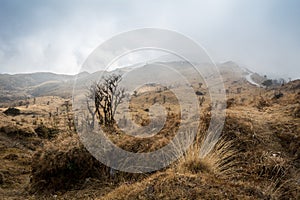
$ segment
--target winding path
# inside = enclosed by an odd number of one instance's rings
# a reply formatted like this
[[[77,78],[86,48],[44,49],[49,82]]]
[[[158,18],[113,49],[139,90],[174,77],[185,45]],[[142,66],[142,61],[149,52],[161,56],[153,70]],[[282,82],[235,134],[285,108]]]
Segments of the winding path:
[[[262,86],[254,81],[251,77],[251,75],[254,73],[251,73],[245,76],[245,77],[248,82],[258,87],[262,87]]]
[[[254,73],[247,69],[248,68],[243,68],[243,70],[247,73],[249,74],[245,76],[245,78],[249,83],[258,87],[263,87],[263,86],[253,80],[251,76],[254,74]]]

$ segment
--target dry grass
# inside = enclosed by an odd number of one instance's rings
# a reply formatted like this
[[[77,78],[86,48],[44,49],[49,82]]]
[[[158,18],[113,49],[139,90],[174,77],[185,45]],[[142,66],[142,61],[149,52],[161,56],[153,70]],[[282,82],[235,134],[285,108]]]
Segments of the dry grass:
[[[238,164],[235,159],[236,156],[238,156],[238,151],[234,147],[233,142],[224,140],[226,139],[221,139],[215,146],[211,152],[210,152],[203,158],[200,157],[200,150],[201,148],[199,144],[195,143],[180,160],[178,164],[178,171],[181,173],[190,173],[194,174],[201,173],[212,173],[216,175],[229,175],[234,173],[236,169],[235,168]]]
[[[48,150],[36,153],[33,157],[32,167],[31,190],[32,193],[41,192],[51,193],[58,190],[62,191],[75,187],[77,183],[81,183],[90,177],[93,177],[101,179],[106,180],[105,174],[109,174],[102,171],[107,171],[106,167],[102,165],[94,158],[82,147],[76,147],[66,152],[61,151],[57,150]]]
[[[298,116],[299,99],[298,83],[294,82],[290,85],[285,85],[281,90],[283,96],[278,99],[273,99],[274,91],[265,89],[243,88],[241,94],[229,93],[229,99],[233,97],[234,101],[227,109],[227,116],[221,139],[209,154],[202,158],[198,157],[204,135],[210,120],[209,102],[204,103],[201,125],[195,142],[185,154],[182,149],[177,149],[179,155],[185,155],[167,168],[154,173],[141,175],[118,172],[113,178],[110,174],[110,169],[97,161],[84,149],[74,131],[69,129],[65,120],[66,114],[62,106],[64,99],[54,99],[47,105],[47,98],[37,99],[37,105],[31,105],[27,108],[20,106],[21,113],[28,113],[18,116],[6,116],[1,113],[0,136],[0,195],[5,198],[50,199],[215,199],[300,199],[300,153],[299,149],[300,141],[300,120]],[[170,110],[166,126],[155,137],[146,139],[135,139],[115,129],[108,131],[115,133],[109,135],[110,139],[124,149],[134,152],[146,152],[153,151],[167,144],[173,137],[177,130],[179,121],[176,102],[166,105]],[[135,118],[137,123],[147,125],[148,119],[147,103],[153,103],[155,95],[145,94],[148,100],[140,101],[143,96],[138,96],[131,108],[135,114],[141,114],[140,118]],[[35,130],[42,123],[45,127],[59,129],[59,134],[49,140],[38,136]],[[234,92],[243,82],[239,81],[232,86],[230,90]],[[163,101],[163,97],[166,93],[157,93],[157,101]],[[49,112],[56,113],[56,107],[59,107],[59,116],[53,115],[49,118]],[[25,192],[30,188],[35,195],[30,195]],[[187,138],[188,142],[195,138]]]

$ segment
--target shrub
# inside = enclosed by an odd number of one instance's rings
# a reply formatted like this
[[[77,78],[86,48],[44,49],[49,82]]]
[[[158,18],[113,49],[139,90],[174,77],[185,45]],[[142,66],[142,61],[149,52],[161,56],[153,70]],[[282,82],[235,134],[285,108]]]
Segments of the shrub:
[[[92,156],[83,146],[79,145],[65,150],[46,148],[37,152],[33,157],[31,166],[32,168],[32,172],[30,182],[30,193],[36,193],[43,194],[52,193],[58,191],[63,192],[85,186],[86,181],[93,179],[97,180],[97,183],[110,184],[111,187],[117,186],[121,182],[134,182],[142,179],[146,177],[146,174],[120,172],[104,165]]]
[[[0,185],[4,183],[4,176],[2,172],[0,172]]]
[[[33,157],[32,168],[31,188],[31,192],[48,192],[68,190],[68,189],[72,188],[78,184],[84,182],[86,178],[92,177],[95,178],[100,178],[104,181],[107,177],[105,171],[108,171],[107,167],[103,165],[99,162],[83,147],[76,147],[67,151],[63,151],[56,149],[41,151],[37,152]]]
[[[300,104],[299,104],[294,108],[293,112],[293,116],[296,118],[300,118]]]
[[[12,107],[8,108],[8,109],[4,111],[4,114],[11,116],[16,116],[21,114],[19,113],[21,113],[19,109]]]
[[[41,124],[41,125],[38,126],[35,130],[35,131],[39,137],[46,139],[51,139],[55,137],[59,132],[59,130],[54,128],[46,127],[46,126]]]
[[[235,103],[235,99],[233,98],[231,98],[227,100],[226,104],[227,108],[228,108],[232,107]]]
[[[26,138],[29,137],[35,137],[36,135],[33,129],[29,127],[21,128],[20,128],[16,126],[12,126],[8,125],[9,126],[4,126],[0,128],[0,132],[2,132],[6,134],[7,136],[12,137]]]
[[[264,109],[263,108],[271,106],[270,102],[262,97],[260,97],[260,98],[256,103],[256,107],[260,110]]]
[[[236,169],[237,162],[235,159],[239,152],[233,148],[233,141],[226,141],[223,137],[207,155],[203,157],[200,157],[200,144],[195,143],[188,151],[184,156],[179,162],[178,166],[178,170],[184,173],[188,172],[193,174],[198,173],[210,173],[220,175],[230,175],[234,173]]]
[[[262,81],[262,85],[268,87],[272,85],[273,83],[274,82],[270,79],[265,80],[263,83]]]

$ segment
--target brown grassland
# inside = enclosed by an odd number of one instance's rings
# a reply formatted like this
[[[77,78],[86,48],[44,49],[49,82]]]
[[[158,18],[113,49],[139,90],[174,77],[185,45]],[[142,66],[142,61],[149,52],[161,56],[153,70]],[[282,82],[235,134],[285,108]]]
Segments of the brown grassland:
[[[225,85],[228,90],[227,98],[226,119],[220,140],[210,153],[202,159],[198,155],[210,118],[211,104],[207,99],[201,107],[201,120],[196,139],[184,156],[164,169],[155,172],[142,174],[134,174],[116,171],[112,176],[110,169],[95,159],[85,148],[81,143],[75,129],[71,100],[55,96],[38,97],[34,100],[30,99],[29,105],[16,106],[20,113],[8,115],[4,113],[9,107],[0,107],[0,199],[300,199],[300,79],[275,88],[258,88],[242,80],[233,83],[225,80]],[[175,96],[168,91],[147,91],[132,98],[130,109],[132,113],[132,120],[142,125],[149,124],[148,112],[147,108],[155,101],[167,107],[169,111],[164,127],[155,136],[145,139],[134,138],[125,134],[116,128],[112,128],[107,131],[111,140],[123,149],[133,152],[147,152],[156,150],[167,144],[174,136],[180,124],[180,114]],[[278,98],[274,96],[274,91],[280,91],[284,95]],[[209,94],[204,94],[206,100]]]

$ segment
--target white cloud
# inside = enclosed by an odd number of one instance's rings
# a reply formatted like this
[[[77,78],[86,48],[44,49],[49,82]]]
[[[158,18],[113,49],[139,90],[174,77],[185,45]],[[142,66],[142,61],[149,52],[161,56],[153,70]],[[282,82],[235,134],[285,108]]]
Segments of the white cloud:
[[[40,71],[49,71],[72,74],[77,73],[81,65],[90,53],[102,42],[118,33],[138,28],[149,27],[165,28],[178,31],[192,38],[206,48],[215,61],[233,60],[249,66],[253,70],[267,74],[277,74],[299,78],[300,74],[298,63],[298,52],[300,52],[299,40],[300,28],[298,21],[300,15],[297,8],[300,4],[293,1],[281,2],[277,0],[270,0],[262,1],[258,0],[240,1],[236,0],[182,1],[171,0],[159,1],[140,1],[136,0],[128,1],[88,1],[84,2],[76,1],[53,1],[35,2],[35,4],[23,3],[16,5],[8,3],[6,10],[0,10],[0,72],[11,72],[9,73]]]

